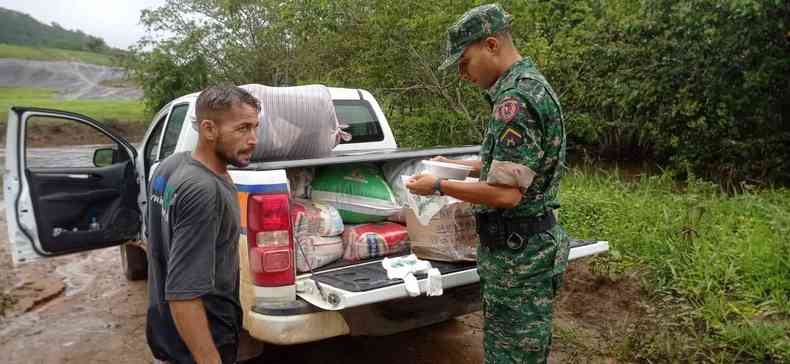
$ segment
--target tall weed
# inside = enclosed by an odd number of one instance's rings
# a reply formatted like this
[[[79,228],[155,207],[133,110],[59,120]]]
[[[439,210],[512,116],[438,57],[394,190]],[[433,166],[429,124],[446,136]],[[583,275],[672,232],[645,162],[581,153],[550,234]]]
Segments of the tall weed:
[[[614,257],[624,258],[606,260],[609,270],[618,271],[620,265],[644,265],[648,271],[646,284],[658,296],[681,298],[690,305],[694,324],[703,336],[706,347],[714,351],[725,351],[739,358],[790,361],[790,240],[790,190],[779,188],[745,192],[734,196],[721,193],[717,185],[691,178],[682,186],[673,181],[673,176],[668,172],[655,176],[644,176],[634,181],[625,180],[616,172],[595,172],[575,169],[563,180],[561,219],[567,230],[576,237],[609,240]]]

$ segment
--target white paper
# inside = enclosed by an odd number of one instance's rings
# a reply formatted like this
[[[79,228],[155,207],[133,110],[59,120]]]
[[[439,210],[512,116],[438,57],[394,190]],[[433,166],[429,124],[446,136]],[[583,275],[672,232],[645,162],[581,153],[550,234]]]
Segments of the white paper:
[[[426,292],[427,296],[441,296],[443,293],[443,284],[441,272],[437,268],[433,268],[428,271],[428,279]]]

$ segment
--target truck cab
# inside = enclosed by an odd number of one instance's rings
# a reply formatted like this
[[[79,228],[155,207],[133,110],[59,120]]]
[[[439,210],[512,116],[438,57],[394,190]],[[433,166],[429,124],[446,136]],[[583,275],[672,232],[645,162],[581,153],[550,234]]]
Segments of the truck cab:
[[[480,309],[479,278],[474,262],[430,262],[442,272],[443,295],[436,297],[410,297],[402,280],[388,279],[379,257],[352,263],[338,262],[307,273],[297,272],[294,262],[296,254],[290,224],[290,188],[286,172],[290,169],[361,163],[373,163],[444,156],[476,154],[480,146],[422,149],[399,149],[385,116],[374,96],[365,90],[329,88],[337,114],[353,137],[350,142],[339,144],[330,155],[318,158],[261,162],[229,172],[237,187],[244,233],[240,237],[240,298],[244,311],[244,328],[254,338],[264,342],[285,345],[304,343],[342,335],[386,335],[439,322]],[[134,145],[90,117],[69,112],[31,107],[11,107],[7,124],[6,149],[5,197],[9,239],[14,263],[120,245],[122,267],[128,279],[145,279],[147,271],[144,214],[148,199],[146,185],[151,172],[161,160],[176,152],[193,150],[197,142],[197,132],[189,125],[197,97],[197,93],[175,99],[156,113],[140,144]],[[72,127],[87,128],[95,135],[78,148],[72,145],[52,152],[81,154],[56,165],[39,159],[37,144],[42,130],[67,130]],[[608,243],[604,241],[573,241],[570,260],[608,251]],[[263,217],[280,219],[280,226],[264,228],[259,222]],[[426,292],[427,276],[417,275],[420,291]],[[284,237],[282,244],[269,244],[271,239]]]

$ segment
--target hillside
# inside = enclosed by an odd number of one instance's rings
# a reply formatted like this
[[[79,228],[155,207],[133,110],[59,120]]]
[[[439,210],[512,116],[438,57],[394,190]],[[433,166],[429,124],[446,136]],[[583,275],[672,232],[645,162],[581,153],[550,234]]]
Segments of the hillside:
[[[121,51],[109,47],[102,38],[89,35],[79,30],[68,30],[55,23],[51,25],[44,24],[27,14],[0,7],[0,43],[24,46],[54,48],[76,51],[87,51],[96,53],[111,54]]]
[[[116,65],[111,55],[82,51],[67,50],[54,48],[24,46],[5,44],[0,44],[0,59],[36,60],[41,61],[69,61],[106,66],[112,66]]]

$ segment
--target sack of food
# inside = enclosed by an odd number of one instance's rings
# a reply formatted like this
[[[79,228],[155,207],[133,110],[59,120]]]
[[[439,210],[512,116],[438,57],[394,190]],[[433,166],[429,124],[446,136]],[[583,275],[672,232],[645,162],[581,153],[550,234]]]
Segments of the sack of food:
[[[307,272],[324,266],[338,260],[343,254],[343,241],[340,236],[328,237],[303,235],[296,238],[296,264],[298,272]]]
[[[412,209],[406,210],[407,229],[409,236],[412,252],[420,259],[444,261],[475,261],[477,256],[477,249],[479,245],[479,239],[472,204],[465,202],[454,202],[444,206],[432,217],[427,225],[423,225],[419,220]]]
[[[327,237],[336,236],[342,234],[344,228],[343,221],[335,208],[331,206],[314,202],[309,200],[297,199],[293,199],[291,206],[291,217],[295,236],[318,236]]]
[[[327,204],[336,207],[345,224],[356,224],[382,221],[400,209],[395,200],[392,191],[379,170],[375,165],[367,164],[349,165],[331,166],[320,168],[311,186],[311,196],[313,201]]]
[[[351,261],[357,261],[363,259],[378,257],[404,251],[408,248],[408,233],[405,226],[390,222],[383,223],[346,226],[343,234],[344,248],[343,259]]]

